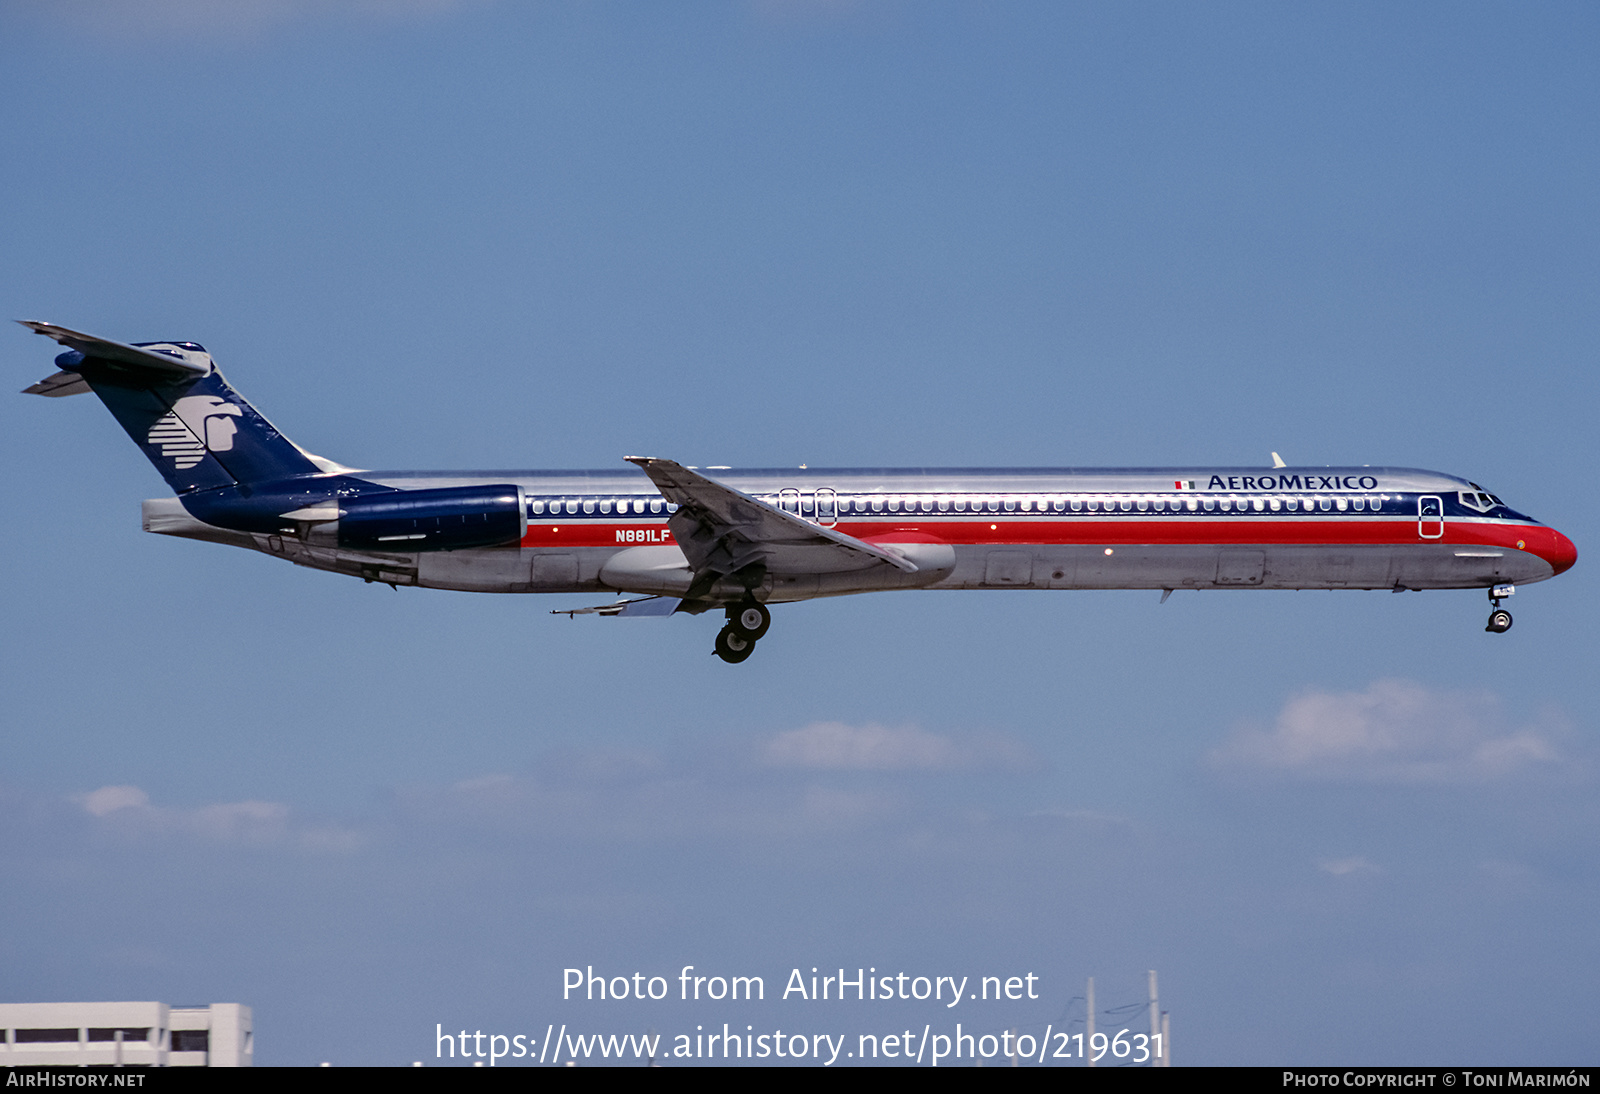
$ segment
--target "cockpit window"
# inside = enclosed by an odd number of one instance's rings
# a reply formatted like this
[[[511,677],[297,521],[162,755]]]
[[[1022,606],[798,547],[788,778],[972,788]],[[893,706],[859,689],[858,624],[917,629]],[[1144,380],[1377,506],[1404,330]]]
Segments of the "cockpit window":
[[[1462,505],[1480,512],[1487,512],[1492,509],[1503,504],[1498,498],[1486,492],[1480,491],[1458,491],[1458,497]]]

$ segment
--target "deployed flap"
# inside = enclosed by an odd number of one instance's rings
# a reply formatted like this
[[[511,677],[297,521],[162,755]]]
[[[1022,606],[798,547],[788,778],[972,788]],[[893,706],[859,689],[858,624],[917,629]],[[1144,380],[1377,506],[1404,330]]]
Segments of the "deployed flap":
[[[153,350],[108,340],[40,321],[17,321],[22,325],[90,358],[112,363],[125,369],[154,375],[169,381],[179,381],[198,378],[207,374],[208,369],[173,356]]]
[[[915,563],[894,553],[832,529],[811,522],[703,476],[671,460],[627,456],[649,476],[666,500],[680,507],[667,522],[678,545],[695,571],[695,587],[757,565],[779,572],[820,572],[828,570],[859,569],[881,561],[910,574],[919,570]]]
[[[570,618],[580,614],[594,614],[606,617],[658,617],[673,615],[682,601],[676,597],[651,596],[637,599],[618,601],[612,604],[585,608],[552,610],[550,614],[566,614]]]
[[[52,397],[62,397],[89,393],[93,390],[80,375],[72,372],[60,371],[22,390],[23,393]]]

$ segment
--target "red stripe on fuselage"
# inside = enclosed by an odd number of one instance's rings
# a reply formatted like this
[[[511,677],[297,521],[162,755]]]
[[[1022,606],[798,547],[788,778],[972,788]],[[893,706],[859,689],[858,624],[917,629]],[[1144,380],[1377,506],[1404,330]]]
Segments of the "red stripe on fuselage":
[[[999,515],[985,520],[875,521],[841,521],[833,528],[859,539],[892,543],[897,535],[960,546],[1168,545],[1228,544],[1233,545],[1402,545],[1434,543],[1559,551],[1559,546],[1543,526],[1490,521],[1446,520],[1442,537],[1422,539],[1415,517],[1316,519],[1285,517],[1209,519],[1178,516],[1164,519],[1116,518],[1102,521],[1089,518],[1023,519]],[[572,547],[631,547],[674,543],[665,521],[616,523],[579,520],[530,524],[520,545],[531,548]]]

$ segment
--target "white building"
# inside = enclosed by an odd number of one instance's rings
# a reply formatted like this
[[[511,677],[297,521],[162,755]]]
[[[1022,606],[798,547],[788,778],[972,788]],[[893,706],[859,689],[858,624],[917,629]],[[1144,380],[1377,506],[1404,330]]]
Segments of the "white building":
[[[155,1002],[0,1004],[0,1066],[251,1066],[253,1062],[252,1008],[238,1004],[213,1004],[208,1007],[173,1007]]]

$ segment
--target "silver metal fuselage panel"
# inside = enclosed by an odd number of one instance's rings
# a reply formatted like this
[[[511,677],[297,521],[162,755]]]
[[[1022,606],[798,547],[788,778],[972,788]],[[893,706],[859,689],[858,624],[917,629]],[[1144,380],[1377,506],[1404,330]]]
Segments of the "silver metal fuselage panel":
[[[880,563],[851,569],[798,552],[767,558],[765,583],[755,594],[771,602],[897,589],[1469,588],[1534,582],[1554,575],[1553,565],[1527,546],[1539,523],[1501,506],[1486,513],[1449,511],[1434,524],[1419,518],[1419,498],[1446,499],[1477,488],[1459,478],[1415,469],[1356,468],[761,470],[701,469],[717,482],[910,559],[918,568],[911,574]],[[647,477],[632,471],[492,471],[467,473],[363,472],[361,478],[403,490],[516,483],[528,498],[528,530],[519,545],[415,554],[353,551],[284,536],[253,535],[214,528],[189,517],[176,498],[145,502],[145,527],[151,531],[246,546],[296,563],[388,583],[481,592],[626,592],[681,596],[694,577],[667,530],[668,507]],[[714,588],[710,598],[737,598],[743,587]]]

